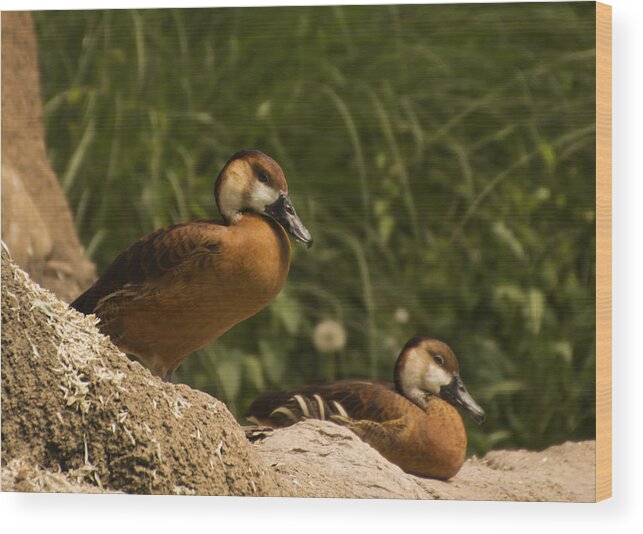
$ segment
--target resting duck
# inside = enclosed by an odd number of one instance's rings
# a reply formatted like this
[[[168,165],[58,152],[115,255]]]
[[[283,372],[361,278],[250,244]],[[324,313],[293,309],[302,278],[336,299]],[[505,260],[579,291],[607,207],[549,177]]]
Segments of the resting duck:
[[[235,325],[259,312],[276,297],[283,287],[290,267],[291,251],[287,232],[309,247],[313,244],[311,235],[301,222],[288,195],[288,187],[283,171],[273,159],[260,151],[241,151],[231,157],[218,175],[214,190],[215,201],[223,217],[223,223],[212,220],[200,220],[169,225],[141,238],[120,254],[97,281],[70,305],[84,314],[94,314],[100,319],[99,328],[123,351],[138,357],[157,375],[170,380],[174,371],[189,354],[210,344]]]
[[[444,342],[426,337],[416,337],[407,342],[397,360],[395,368],[395,384],[364,380],[345,380],[328,384],[310,385],[296,391],[273,393],[261,396],[252,403],[246,418],[255,423],[271,427],[288,426],[306,418],[327,419],[346,426],[390,461],[410,474],[447,480],[454,476],[464,463],[467,443],[464,425],[455,405],[469,413],[478,424],[484,421],[485,413],[467,391],[459,373],[459,364],[453,351]]]

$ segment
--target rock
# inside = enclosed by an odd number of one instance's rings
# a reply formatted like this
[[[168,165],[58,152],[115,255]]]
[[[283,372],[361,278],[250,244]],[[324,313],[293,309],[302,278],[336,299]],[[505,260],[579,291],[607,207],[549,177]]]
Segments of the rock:
[[[382,457],[376,450],[360,440],[348,430],[328,422],[309,420],[274,432],[255,445],[261,456],[282,479],[281,483],[285,488],[290,483],[289,495],[305,497],[436,499],[595,502],[595,442],[566,443],[540,452],[524,451],[492,451],[482,459],[468,459],[458,474],[448,482],[416,477],[405,473]]]
[[[434,498],[431,494],[419,485],[417,478],[407,475],[398,467],[390,463],[369,445],[362,441],[348,429],[326,421],[308,420],[286,428],[276,430],[264,440],[257,443],[256,447],[264,461],[281,477],[283,486],[292,486],[289,495],[300,497],[357,498],[397,498],[407,499]]]

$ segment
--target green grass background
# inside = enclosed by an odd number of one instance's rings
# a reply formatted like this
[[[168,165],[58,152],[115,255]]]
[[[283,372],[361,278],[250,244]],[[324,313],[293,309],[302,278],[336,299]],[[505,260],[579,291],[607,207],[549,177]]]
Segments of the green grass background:
[[[316,240],[312,250],[294,244],[293,266],[284,292],[270,307],[232,330],[210,348],[190,357],[179,370],[177,379],[219,396],[239,418],[256,393],[349,376],[389,379],[398,350],[411,335],[428,334],[448,341],[460,358],[463,378],[489,417],[482,427],[468,423],[471,451],[482,453],[493,447],[539,448],[566,440],[592,438],[595,431],[595,3],[577,3],[36,12],[48,149],[70,202],[82,240],[101,272],[119,252],[144,233],[169,222],[217,215],[212,196],[214,178],[229,155],[242,148],[258,148],[273,156],[284,167],[298,212]],[[312,341],[313,327],[324,319],[334,319],[347,331],[347,346],[334,354],[319,353]],[[395,320],[399,308],[408,312],[408,322]]]

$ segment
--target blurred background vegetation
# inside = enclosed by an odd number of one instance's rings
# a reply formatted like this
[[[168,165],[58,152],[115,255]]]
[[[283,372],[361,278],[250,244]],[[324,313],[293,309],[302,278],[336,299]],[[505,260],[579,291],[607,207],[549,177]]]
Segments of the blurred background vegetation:
[[[593,438],[595,430],[595,47],[594,3],[577,3],[36,12],[49,153],[74,211],[79,233],[100,272],[134,239],[168,222],[218,215],[212,198],[213,180],[228,157],[241,148],[258,148],[273,156],[284,168],[298,212],[316,240],[311,250],[295,245],[291,272],[284,292],[268,309],[233,329],[210,348],[188,358],[175,378],[222,398],[239,418],[258,392],[347,377],[391,378],[394,360],[407,337],[424,333],[447,341],[460,357],[463,378],[489,417],[481,428],[468,423],[471,451],[481,453],[493,447],[539,448],[569,439]]]

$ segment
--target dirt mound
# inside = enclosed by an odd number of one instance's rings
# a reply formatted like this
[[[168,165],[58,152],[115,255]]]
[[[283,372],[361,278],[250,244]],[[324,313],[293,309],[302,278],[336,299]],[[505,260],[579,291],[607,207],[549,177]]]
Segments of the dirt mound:
[[[274,473],[266,468],[223,403],[188,387],[162,383],[140,365],[130,361],[96,330],[93,320],[69,309],[52,294],[33,283],[24,272],[8,261],[3,249],[2,268],[2,459],[4,468],[19,458],[24,464],[41,466],[48,471],[65,473],[70,480],[108,489],[137,493],[242,495],[281,495]]]

